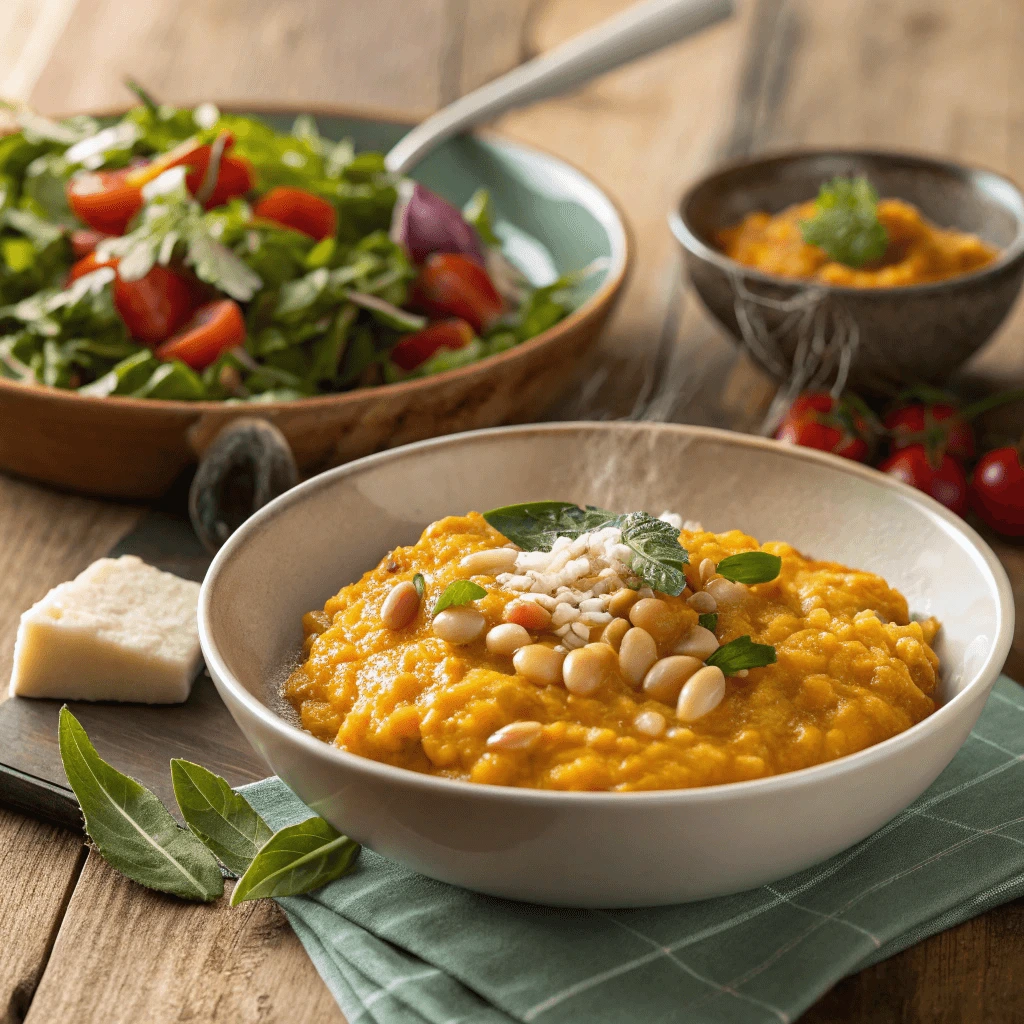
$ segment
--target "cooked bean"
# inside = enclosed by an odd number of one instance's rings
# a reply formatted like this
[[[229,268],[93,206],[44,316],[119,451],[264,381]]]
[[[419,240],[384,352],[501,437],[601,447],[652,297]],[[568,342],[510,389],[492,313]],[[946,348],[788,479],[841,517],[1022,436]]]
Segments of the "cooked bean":
[[[632,624],[646,630],[658,642],[663,642],[668,639],[675,627],[675,620],[670,607],[666,602],[655,598],[642,598],[630,609],[629,618]]]
[[[568,654],[562,667],[563,682],[568,692],[580,696],[588,696],[597,690],[615,670],[616,660],[615,652],[607,645],[602,643],[591,643]]]
[[[725,693],[725,676],[718,666],[704,666],[687,680],[679,695],[676,710],[677,717],[680,721],[689,722],[695,721],[711,711],[721,703]]]
[[[703,667],[702,662],[694,657],[676,655],[663,658],[656,662],[645,675],[643,682],[643,690],[649,697],[667,704],[675,703],[684,684],[691,677]]]
[[[680,641],[673,650],[675,655],[688,655],[703,660],[710,656],[719,646],[717,639],[712,631],[704,627],[698,625],[693,627]]]
[[[699,565],[699,577],[702,585],[706,585],[709,580],[713,577],[717,569],[716,563],[711,558],[704,558]]]
[[[542,644],[530,644],[518,649],[513,656],[513,665],[517,673],[536,685],[555,685],[561,680],[564,654]]]
[[[612,615],[622,617],[627,617],[631,608],[636,604],[639,599],[637,592],[628,588],[622,588],[612,595],[609,601],[608,610]]]
[[[653,598],[655,595],[655,591],[649,587],[642,587],[637,591],[639,598]]]
[[[548,628],[551,623],[551,613],[533,601],[513,601],[505,607],[503,619],[507,622],[517,624],[531,632],[539,632]]]
[[[619,651],[619,662],[622,673],[628,683],[636,689],[641,685],[646,674],[658,658],[657,646],[652,636],[645,630],[639,627],[632,627],[623,637]]]
[[[392,630],[399,630],[410,624],[415,617],[419,608],[420,597],[412,581],[404,581],[397,584],[391,589],[380,608],[380,619],[385,627]]]
[[[631,627],[627,619],[623,618],[614,618],[605,628],[601,636],[601,641],[611,646],[615,651],[619,651],[622,640],[626,633],[630,631]]]
[[[487,741],[487,746],[494,749],[509,750],[520,750],[529,748],[540,738],[543,728],[540,722],[532,721],[518,721],[509,724],[499,729],[490,736]]]
[[[520,648],[531,643],[531,638],[527,630],[520,625],[512,623],[504,623],[491,628],[488,632],[485,639],[487,649],[492,655],[510,657]]]
[[[713,597],[716,603],[721,606],[733,605],[743,600],[747,594],[747,588],[743,585],[721,578],[711,580],[706,586],[705,592]]]
[[[452,645],[461,645],[473,642],[482,632],[486,623],[485,617],[477,609],[467,606],[458,606],[445,609],[435,616],[432,623],[433,633]]]
[[[709,593],[705,591],[700,591],[687,598],[687,604],[695,610],[702,614],[715,612],[717,609],[717,605],[713,596]]]
[[[460,563],[460,568],[472,575],[496,576],[501,573],[514,571],[518,552],[510,548],[493,548],[472,553],[463,557]]]
[[[664,734],[667,724],[665,717],[657,711],[646,710],[638,713],[633,720],[633,725],[636,730],[645,735],[656,738]]]

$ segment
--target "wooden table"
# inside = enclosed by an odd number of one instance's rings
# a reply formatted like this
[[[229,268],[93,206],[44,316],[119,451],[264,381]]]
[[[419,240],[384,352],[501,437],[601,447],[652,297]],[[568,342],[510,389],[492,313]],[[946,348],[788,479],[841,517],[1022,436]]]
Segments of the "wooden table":
[[[733,22],[565,97],[505,118],[499,129],[586,167],[621,203],[634,231],[639,256],[627,293],[577,401],[557,414],[635,415],[753,428],[772,393],[769,385],[708,322],[681,281],[679,260],[664,217],[685,183],[713,160],[764,148],[798,144],[880,145],[941,153],[1013,173],[1024,154],[1024,4],[988,0],[739,0],[743,8]],[[119,80],[130,73],[166,100],[304,101],[394,108],[412,114],[425,113],[625,6],[623,0],[199,0],[6,0],[0,7],[0,93],[28,98],[45,113],[108,106],[127,100]],[[196,907],[149,892],[120,877],[76,835],[0,810],[0,1022],[83,1022],[342,1020],[341,1014],[273,903]],[[997,909],[841,983],[803,1019],[815,1022],[978,1022],[1024,1020],[1024,992],[1019,983],[1024,947],[1024,902]],[[7,677],[18,613],[107,550],[141,514],[137,508],[68,496],[0,477],[0,680]],[[1024,373],[1022,321],[1019,313],[970,369],[973,381],[1021,383]],[[1022,549],[998,545],[1021,599],[1024,580]],[[1010,671],[1019,678],[1024,639],[1020,633]]]

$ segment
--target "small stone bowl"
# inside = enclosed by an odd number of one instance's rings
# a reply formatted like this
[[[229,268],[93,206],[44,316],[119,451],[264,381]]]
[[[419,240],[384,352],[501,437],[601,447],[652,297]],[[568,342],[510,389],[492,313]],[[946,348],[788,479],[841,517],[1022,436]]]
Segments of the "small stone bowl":
[[[833,383],[839,375],[851,386],[868,393],[888,394],[910,383],[941,383],[989,340],[1016,300],[1024,278],[1024,197],[1013,181],[993,172],[926,157],[883,152],[830,150],[792,152],[743,160],[720,168],[691,186],[669,218],[671,229],[682,246],[689,275],[701,299],[718,322],[776,379],[803,386]],[[902,287],[859,289],[777,277],[737,263],[715,247],[715,233],[759,209],[773,213],[816,196],[821,183],[837,176],[866,176],[882,197],[896,197],[912,203],[934,224],[973,233],[1001,250],[998,260],[979,271],[939,282]]]

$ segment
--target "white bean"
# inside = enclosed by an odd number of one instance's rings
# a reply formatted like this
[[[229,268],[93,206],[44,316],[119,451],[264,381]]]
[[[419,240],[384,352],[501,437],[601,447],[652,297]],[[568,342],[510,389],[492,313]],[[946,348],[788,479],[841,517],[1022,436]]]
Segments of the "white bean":
[[[744,600],[747,594],[747,589],[744,585],[721,578],[712,580],[706,585],[705,592],[713,597],[717,604],[724,607],[736,604]]]
[[[693,657],[676,655],[661,659],[652,666],[645,676],[643,682],[643,690],[650,697],[670,705],[676,701],[685,682],[703,667],[701,661]]]
[[[609,645],[601,643],[593,643],[568,653],[562,668],[563,682],[569,692],[578,696],[588,696],[595,692],[608,678],[615,671],[616,655]]]
[[[516,672],[530,682],[540,686],[557,684],[561,679],[564,654],[541,644],[530,644],[518,649],[513,656],[513,665]]]
[[[707,583],[717,571],[716,563],[711,558],[704,558],[699,565],[699,575],[702,585],[706,585]]]
[[[687,598],[687,604],[701,614],[712,613],[717,610],[717,605],[713,596],[709,593],[705,591],[700,591]]]
[[[519,750],[528,749],[540,738],[543,728],[540,722],[532,721],[518,721],[509,724],[499,729],[490,736],[487,741],[487,746],[493,749],[508,750]]]
[[[619,649],[619,662],[622,673],[628,683],[636,689],[641,685],[645,676],[658,657],[657,646],[652,636],[645,630],[639,627],[633,627],[623,636]]]
[[[656,642],[663,642],[668,639],[676,627],[676,622],[670,607],[666,602],[655,598],[642,598],[629,610],[629,619],[633,625],[644,629],[653,636]]]
[[[485,616],[477,610],[468,606],[458,606],[445,609],[435,616],[432,623],[432,631],[439,637],[452,645],[465,645],[478,638],[486,624]]]
[[[380,608],[380,618],[384,626],[391,630],[401,629],[408,625],[415,617],[419,608],[420,597],[412,581],[402,581],[391,589]]]
[[[676,710],[677,719],[684,722],[692,722],[704,716],[720,704],[725,694],[725,676],[718,666],[704,666],[687,680],[679,695]]]
[[[515,567],[518,552],[510,548],[494,548],[475,552],[465,556],[460,562],[460,568],[472,575],[479,575],[496,576],[500,573],[511,572]]]
[[[656,739],[665,733],[667,723],[665,717],[657,711],[647,710],[638,713],[633,720],[633,726],[638,732]]]
[[[486,648],[491,655],[510,657],[520,648],[531,643],[531,639],[528,632],[523,626],[512,623],[504,623],[490,629],[485,637]]]
[[[697,624],[678,642],[673,653],[677,655],[688,655],[703,660],[710,656],[719,646],[717,639],[712,631]]]

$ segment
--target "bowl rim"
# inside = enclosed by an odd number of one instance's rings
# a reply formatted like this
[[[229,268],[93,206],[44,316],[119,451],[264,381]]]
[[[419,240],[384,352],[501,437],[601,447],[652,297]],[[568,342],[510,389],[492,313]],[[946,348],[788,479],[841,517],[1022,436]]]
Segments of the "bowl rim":
[[[244,523],[228,540],[214,558],[202,584],[197,612],[200,641],[207,667],[218,688],[223,689],[283,742],[295,744],[315,758],[343,770],[366,772],[383,782],[472,799],[499,799],[538,804],[583,802],[614,807],[647,803],[699,803],[718,800],[740,800],[827,780],[895,755],[916,742],[924,742],[969,708],[980,692],[992,689],[1012,644],[1014,624],[1014,596],[1006,572],[990,547],[969,524],[920,491],[872,468],[827,453],[717,428],[650,421],[570,421],[490,428],[429,439],[373,454],[318,474],[270,502]],[[757,779],[692,788],[624,792],[551,790],[484,784],[435,776],[395,766],[341,750],[289,722],[251,694],[228,669],[212,633],[210,606],[219,575],[252,533],[267,528],[276,517],[320,489],[333,487],[336,481],[388,461],[449,444],[473,444],[479,439],[577,430],[582,427],[611,433],[651,429],[676,433],[682,438],[705,438],[746,448],[765,449],[799,461],[820,463],[888,489],[916,503],[973,546],[988,569],[994,585],[998,614],[989,653],[972,677],[952,699],[908,729],[860,751],[802,769]]]
[[[976,283],[988,276],[997,274],[1024,257],[1024,190],[1009,176],[981,165],[963,163],[919,152],[851,147],[799,147],[770,151],[723,162],[687,186],[667,218],[671,232],[686,251],[730,275],[738,273],[749,280],[796,292],[813,290],[832,295],[872,298],[926,295]],[[695,194],[714,180],[735,171],[762,165],[785,164],[823,157],[845,157],[906,164],[940,170],[968,180],[969,187],[976,187],[974,179],[982,176],[998,180],[1014,194],[1018,203],[1018,209],[1005,208],[1014,215],[1017,225],[1016,235],[993,262],[977,270],[938,281],[891,287],[856,287],[770,274],[732,259],[703,240],[690,221],[689,206]]]
[[[468,134],[505,153],[539,156],[562,166],[575,174],[591,197],[607,204],[614,221],[602,227],[608,237],[611,250],[605,281],[586,301],[553,326],[525,342],[471,364],[427,376],[365,388],[288,400],[236,404],[223,400],[188,401],[124,396],[93,396],[36,383],[25,383],[0,376],[0,397],[6,391],[23,397],[27,390],[55,402],[72,402],[82,407],[203,415],[216,412],[270,416],[293,409],[314,411],[325,406],[366,401],[370,395],[380,395],[384,400],[428,389],[440,378],[447,382],[472,377],[486,368],[513,361],[519,354],[557,342],[607,306],[620,290],[635,259],[633,239],[620,203],[588,173],[571,162],[540,147],[529,145],[490,130]],[[419,122],[392,110],[340,105],[206,100],[225,112],[258,117],[263,115],[327,117],[381,122],[412,128]],[[132,107],[122,105],[114,107],[77,112],[98,118],[120,116]]]

